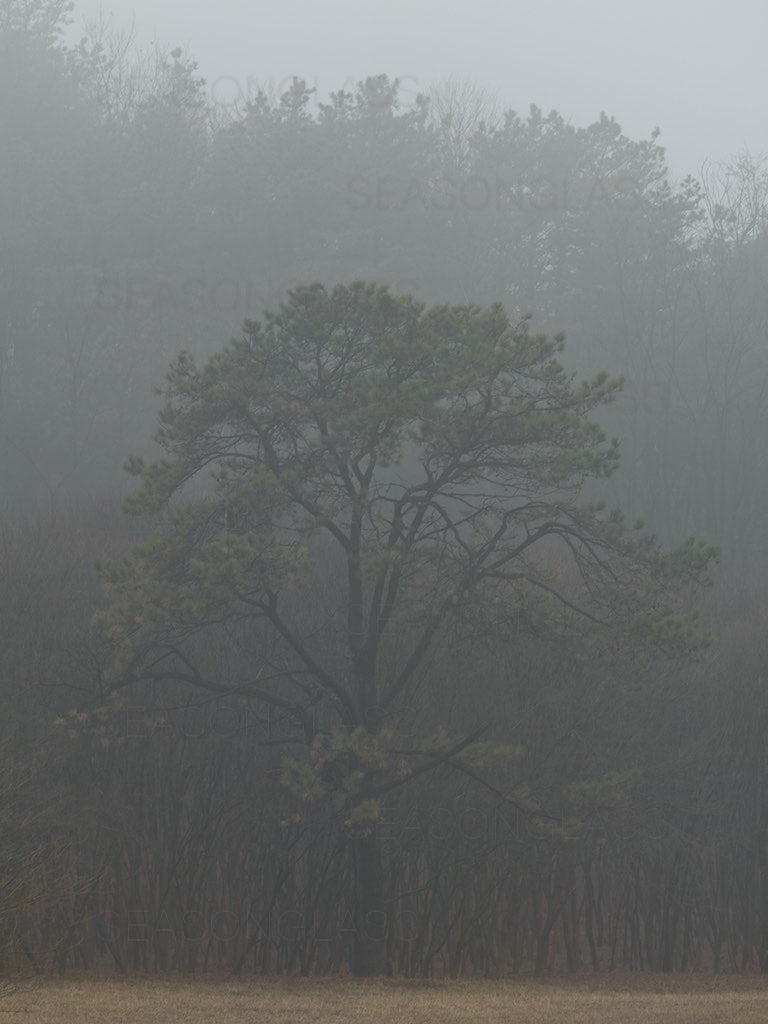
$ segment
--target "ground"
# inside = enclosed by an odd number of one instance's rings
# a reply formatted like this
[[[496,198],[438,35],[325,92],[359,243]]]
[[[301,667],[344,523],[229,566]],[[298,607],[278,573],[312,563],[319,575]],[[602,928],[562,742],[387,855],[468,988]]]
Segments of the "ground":
[[[768,978],[716,975],[607,974],[538,980],[473,981],[451,982],[357,981],[342,979],[298,979],[244,980],[197,978],[126,978],[84,977],[4,979],[0,981],[0,1021],[19,1021],[27,1024],[207,1024],[324,1024],[354,1022],[369,1024],[768,1024]]]

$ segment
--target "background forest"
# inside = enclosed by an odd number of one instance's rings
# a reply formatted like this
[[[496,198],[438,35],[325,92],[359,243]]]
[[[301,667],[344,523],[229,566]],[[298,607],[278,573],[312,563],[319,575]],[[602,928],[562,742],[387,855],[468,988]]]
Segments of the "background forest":
[[[288,92],[225,108],[212,104],[193,62],[179,50],[139,54],[119,35],[97,32],[74,49],[60,42],[67,6],[50,0],[0,4],[0,604],[0,965],[7,970],[116,966],[121,970],[340,971],[348,958],[350,870],[331,804],[299,805],[280,768],[301,746],[289,719],[234,699],[146,685],[109,700],[103,687],[109,654],[90,622],[108,600],[92,563],[125,555],[149,530],[120,511],[131,484],[122,468],[130,454],[150,454],[167,366],[183,347],[202,360],[305,282],[377,281],[426,303],[503,303],[513,321],[531,312],[536,331],[566,333],[565,363],[580,379],[603,370],[625,377],[623,393],[597,418],[621,442],[621,467],[592,494],[643,520],[665,545],[693,534],[719,542],[723,553],[713,589],[696,600],[715,641],[687,661],[610,656],[568,640],[509,633],[443,645],[426,666],[410,716],[414,732],[465,725],[481,690],[498,728],[519,754],[476,779],[440,767],[396,792],[376,830],[392,900],[382,934],[389,971],[417,976],[590,968],[768,970],[768,694],[765,689],[768,462],[768,166],[745,153],[682,182],[672,181],[658,139],[629,140],[610,116],[580,128],[552,113],[498,111],[478,87],[451,82],[428,96],[402,96],[398,82],[376,74],[350,92],[318,97],[297,78]],[[335,584],[331,566],[324,590],[306,593],[306,622],[314,623]]]

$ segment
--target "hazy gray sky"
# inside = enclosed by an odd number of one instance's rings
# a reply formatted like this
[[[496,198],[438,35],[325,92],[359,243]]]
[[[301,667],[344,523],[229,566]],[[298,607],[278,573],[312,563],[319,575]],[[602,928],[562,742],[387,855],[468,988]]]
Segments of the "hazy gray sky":
[[[574,124],[583,125],[596,119],[602,109],[615,116],[630,137],[645,137],[659,124],[674,174],[696,173],[705,157],[721,161],[747,147],[755,155],[768,154],[768,3],[762,0],[634,0],[478,0],[452,4],[443,0],[388,0],[387,4],[355,0],[225,0],[190,5],[186,0],[83,0],[74,10],[78,26],[100,9],[118,27],[134,20],[136,42],[142,46],[156,38],[170,48],[181,44],[198,63],[212,93],[222,100],[269,82],[278,87],[295,75],[303,77],[323,95],[381,71],[403,79],[407,92],[417,92],[452,75],[478,82],[497,96],[503,107],[525,112],[532,101],[547,110],[554,108]]]

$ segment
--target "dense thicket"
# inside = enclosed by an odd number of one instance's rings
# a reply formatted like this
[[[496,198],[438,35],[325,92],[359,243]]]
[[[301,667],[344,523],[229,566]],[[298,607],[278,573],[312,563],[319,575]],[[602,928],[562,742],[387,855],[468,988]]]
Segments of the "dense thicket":
[[[493,714],[494,734],[519,750],[482,774],[485,784],[458,772],[438,770],[393,793],[375,830],[393,900],[381,924],[390,969],[418,976],[582,968],[750,970],[764,967],[766,863],[765,693],[763,607],[754,591],[733,588],[714,597],[708,614],[719,622],[718,645],[694,664],[608,665],[602,657],[565,641],[547,645],[523,636],[445,646],[432,660],[406,715],[403,744],[441,724],[461,730],[478,716],[478,693]],[[117,536],[112,517],[101,514],[84,522],[6,529],[4,536],[3,750],[2,913],[4,970],[107,966],[125,970],[337,971],[345,968],[352,938],[353,875],[334,798],[304,802],[282,781],[285,756],[302,757],[303,740],[290,716],[236,696],[206,699],[191,688],[141,685],[113,699],[99,689],[106,655],[87,628],[90,611],[99,600],[88,565],[91,552],[120,554],[137,535]],[[316,620],[328,587],[327,574],[307,590],[307,617]],[[240,657],[223,639],[218,658],[236,668]],[[329,708],[317,706],[318,724],[333,719]]]
[[[525,751],[494,778],[498,796],[453,773],[436,773],[394,801],[380,838],[391,890],[400,894],[386,921],[387,956],[392,970],[415,974],[586,967],[765,969],[768,944],[768,814],[765,773],[764,592],[768,466],[763,456],[768,377],[768,177],[761,162],[743,156],[695,181],[672,182],[657,138],[631,141],[607,115],[582,129],[539,110],[498,115],[473,92],[453,86],[406,104],[396,81],[374,76],[352,93],[318,98],[298,79],[283,96],[258,95],[236,110],[214,107],[192,61],[179,51],[140,59],[107,34],[67,49],[58,30],[67,5],[47,0],[1,0],[0,5],[0,191],[13,199],[0,205],[0,510],[0,700],[3,718],[0,842],[0,959],[4,967],[115,964],[124,969],[338,970],[349,942],[350,867],[340,855],[333,805],[300,810],[279,775],[295,742],[288,722],[229,701],[200,703],[199,693],[141,690],[110,706],[101,692],[106,656],[88,625],[103,596],[89,569],[95,556],[123,553],[134,539],[115,505],[126,487],[120,468],[127,455],[148,449],[165,368],[182,346],[203,357],[302,282],[369,278],[429,302],[504,302],[513,317],[532,311],[536,329],[568,332],[567,356],[581,376],[603,369],[625,377],[625,389],[604,420],[621,441],[623,460],[609,496],[670,541],[693,531],[723,544],[723,574],[708,612],[718,643],[689,666],[606,664],[589,651],[510,636],[502,643],[444,651],[430,663],[413,726],[437,715],[429,686],[440,679],[439,719],[449,727],[466,716],[467,682],[481,673],[502,733]],[[519,812],[503,796],[512,790],[531,794]]]

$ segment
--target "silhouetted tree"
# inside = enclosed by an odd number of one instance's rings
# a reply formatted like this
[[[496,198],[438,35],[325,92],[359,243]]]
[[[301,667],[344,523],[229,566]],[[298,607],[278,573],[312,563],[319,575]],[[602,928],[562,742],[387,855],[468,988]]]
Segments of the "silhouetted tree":
[[[181,680],[218,693],[241,693],[285,710],[302,728],[310,759],[286,764],[286,781],[309,798],[334,794],[352,831],[356,883],[353,973],[374,974],[384,969],[380,926],[386,912],[374,826],[385,794],[441,763],[471,766],[489,755],[478,731],[452,737],[438,733],[407,751],[396,747],[390,725],[403,706],[431,649],[464,621],[486,612],[509,629],[620,632],[678,653],[696,646],[700,639],[695,620],[672,613],[669,595],[682,580],[700,578],[714,554],[711,546],[691,541],[665,557],[650,538],[626,532],[620,515],[576,503],[583,479],[608,475],[616,465],[618,450],[587,417],[591,409],[611,399],[620,384],[604,375],[577,385],[556,361],[564,340],[530,333],[526,322],[513,328],[501,307],[425,307],[409,297],[395,297],[384,287],[360,283],[327,292],[320,284],[296,289],[278,314],[246,325],[245,334],[201,368],[183,352],[169,373],[158,441],[169,457],[149,465],[136,458],[129,465],[143,483],[128,505],[133,514],[153,513],[170,504],[168,521],[152,541],[103,573],[120,600],[99,621],[116,646],[111,681],[116,687],[141,680]],[[316,534],[324,535],[341,564],[343,580],[322,634],[304,628],[295,600],[313,571]],[[222,623],[266,638],[246,676],[224,679],[193,638]],[[574,573],[551,573],[535,554],[555,545],[567,554]],[[321,701],[333,709],[331,727],[318,727],[311,712]],[[179,503],[190,483],[198,489],[193,501]]]

